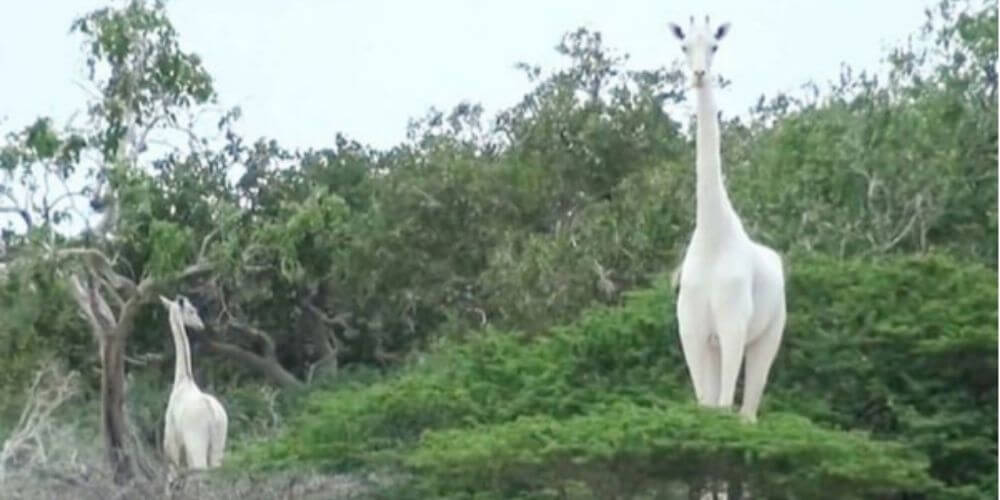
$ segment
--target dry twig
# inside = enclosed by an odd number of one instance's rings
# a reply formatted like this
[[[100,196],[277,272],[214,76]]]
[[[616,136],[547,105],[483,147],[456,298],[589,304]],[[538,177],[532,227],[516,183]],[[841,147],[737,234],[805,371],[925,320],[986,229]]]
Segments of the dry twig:
[[[0,449],[0,482],[3,482],[6,471],[10,468],[43,465],[48,461],[45,446],[45,437],[51,430],[53,413],[77,392],[77,383],[78,374],[74,372],[65,373],[58,364],[48,359],[36,373],[32,383],[27,392],[27,399],[18,421]]]

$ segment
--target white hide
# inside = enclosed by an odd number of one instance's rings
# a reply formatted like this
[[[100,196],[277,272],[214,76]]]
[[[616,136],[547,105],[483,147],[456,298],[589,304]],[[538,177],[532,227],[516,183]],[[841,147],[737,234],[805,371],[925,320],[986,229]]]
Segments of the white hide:
[[[679,286],[676,308],[681,343],[698,402],[704,406],[730,408],[733,404],[740,365],[745,361],[745,376],[741,414],[747,421],[755,421],[770,369],[781,343],[786,317],[783,262],[777,252],[752,240],[746,232],[726,193],[721,172],[719,127],[711,73],[711,63],[719,42],[728,30],[728,22],[711,31],[707,18],[704,26],[696,26],[693,20],[688,34],[673,24],[671,30],[682,42],[697,97],[696,206],[696,225],[680,269]]]
[[[161,301],[167,309],[176,353],[174,384],[167,404],[164,435],[164,450],[170,465],[170,478],[175,477],[177,469],[206,469],[220,466],[223,460],[228,422],[226,411],[215,397],[201,391],[195,382],[192,374],[190,349],[185,326],[202,330],[204,326],[196,310],[186,298],[181,295],[175,302],[160,296]]]

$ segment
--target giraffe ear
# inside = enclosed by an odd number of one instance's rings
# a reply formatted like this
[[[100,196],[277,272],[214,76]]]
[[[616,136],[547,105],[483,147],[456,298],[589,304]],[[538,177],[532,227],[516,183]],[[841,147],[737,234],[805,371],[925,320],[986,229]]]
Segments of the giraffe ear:
[[[162,295],[159,295],[159,298],[162,304],[169,307],[170,303],[169,299],[168,299]]]
[[[731,24],[727,22],[720,25],[717,29],[715,36],[715,40],[721,40],[728,32]]]
[[[674,36],[681,40],[685,39],[684,38],[684,33],[682,29],[677,25],[673,23],[669,23],[669,27],[672,32]]]

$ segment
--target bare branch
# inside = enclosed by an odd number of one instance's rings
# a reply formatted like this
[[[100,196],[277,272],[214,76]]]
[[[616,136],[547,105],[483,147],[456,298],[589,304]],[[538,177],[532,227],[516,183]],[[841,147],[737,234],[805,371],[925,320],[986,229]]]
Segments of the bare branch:
[[[350,326],[347,321],[352,315],[350,312],[343,312],[333,317],[330,317],[307,299],[300,301],[306,310],[326,326],[331,327],[329,331],[316,328],[312,329],[314,341],[321,352],[321,359],[316,364],[324,364],[328,358],[336,359],[344,349],[343,343],[332,330],[332,327],[339,326],[343,328],[345,337],[352,339],[357,337],[358,331]]]
[[[55,209],[58,204],[62,201],[69,198],[77,196],[84,196],[87,192],[84,190],[79,190],[69,191],[69,190],[58,196],[51,202],[48,205],[50,209]],[[66,185],[64,181],[62,185]]]
[[[125,355],[125,360],[126,362],[135,366],[146,366],[152,363],[154,364],[162,362],[166,357],[161,353],[147,353],[132,357]]]
[[[126,336],[130,334],[142,305],[150,301],[151,293],[142,293],[142,289],[140,286],[140,293],[134,295],[127,300],[122,308],[118,322],[114,333],[116,336],[121,335]]]
[[[12,192],[8,187],[4,187],[0,192],[8,199],[15,208],[19,209],[23,209],[17,199],[13,196]],[[12,173],[5,176],[12,181],[13,180]]]
[[[72,83],[80,89],[87,93],[93,99],[99,101],[104,99],[104,96],[96,90],[88,87],[82,82],[76,79],[73,79]]]
[[[108,281],[102,279],[98,281],[99,289],[105,290],[108,295],[114,302],[119,311],[124,308],[125,302],[121,295],[120,295]]]
[[[145,148],[147,144],[147,138],[150,133],[162,119],[167,116],[162,114],[154,117],[146,127],[144,128],[137,141],[133,146],[133,151],[131,160],[133,165],[135,165],[137,161],[137,157],[140,150]]]
[[[610,273],[595,257],[593,263],[594,270],[597,275],[597,282],[599,290],[604,294],[606,298],[611,299],[617,290],[617,288],[614,283],[609,277]]]
[[[56,256],[60,258],[65,258],[77,256],[89,257],[98,261],[104,266],[111,267],[112,263],[104,253],[94,248],[65,248],[56,251]]]
[[[204,260],[206,256],[207,252],[208,244],[215,235],[219,233],[219,228],[216,228],[205,236],[200,246],[198,257],[198,261],[200,262]]]
[[[320,325],[312,325],[309,330],[314,340],[314,344],[320,353],[320,358],[310,365],[307,376],[307,383],[311,383],[316,372],[329,370],[331,366],[334,373],[339,369],[339,359],[344,350],[344,345],[333,330],[335,326],[343,327],[346,337],[351,338],[356,336],[357,330],[352,328],[347,321],[351,316],[351,312],[344,312],[332,317],[328,315],[312,303],[309,298],[305,298],[300,301],[301,307],[297,309],[301,312],[302,308],[318,321]],[[311,296],[315,296],[317,290],[313,290]]]
[[[267,394],[266,398],[268,402],[268,407],[272,420],[272,424],[276,429],[280,424],[280,417],[276,409],[277,397],[280,393],[276,390],[267,390],[267,388],[263,388]]]
[[[324,357],[314,363],[310,364],[306,377],[306,384],[311,385],[314,378],[315,373],[318,369],[323,368],[331,362],[336,361],[335,357],[324,356]]]
[[[229,357],[265,376],[282,387],[287,388],[297,388],[303,386],[302,382],[289,372],[274,358],[262,356],[234,344],[211,339],[207,339],[206,343],[210,350]]]
[[[8,467],[14,465],[27,466],[46,461],[46,454],[43,440],[52,425],[52,413],[76,393],[76,381],[78,374],[74,372],[65,373],[53,361],[47,361],[36,373],[32,384],[28,390],[28,397],[17,424],[0,447],[0,483]]]
[[[78,247],[57,250],[55,255],[59,258],[67,258],[76,256],[85,257],[113,287],[117,289],[126,288],[133,294],[137,293],[135,283],[130,279],[118,273],[113,270],[113,262],[102,252],[95,248],[88,248]]]
[[[142,297],[144,301],[149,299],[151,295],[165,285],[168,280],[155,277],[146,277],[137,285],[136,295]],[[213,267],[210,263],[204,262],[199,262],[189,266],[184,269],[175,277],[169,281],[183,281],[211,271]]]
[[[55,251],[57,258],[83,257],[90,263],[91,277],[100,276],[109,284],[109,289],[126,288],[131,292],[128,298],[124,299],[116,293],[111,294],[119,310],[117,320],[96,286],[92,292],[76,277],[72,278],[74,295],[92,326],[96,328],[95,333],[126,336],[130,334],[141,307],[155,296],[157,291],[169,280],[164,278],[146,277],[137,285],[131,280],[114,271],[112,261],[100,250],[93,248],[69,248]],[[203,240],[198,262],[182,270],[174,279],[181,281],[209,272],[212,268],[211,264],[202,260],[209,241],[215,230]],[[97,304],[91,306],[92,298]]]
[[[914,224],[918,219],[921,214],[920,211],[916,211],[910,218],[903,228],[899,231],[897,235],[885,244],[881,246],[880,251],[883,252],[887,252],[897,245],[899,243],[912,231]]]
[[[400,359],[400,355],[393,353],[384,350],[384,344],[381,336],[376,336],[376,343],[373,355],[374,355],[376,361],[383,366],[388,363],[397,361]]]
[[[24,222],[28,230],[32,229],[34,226],[32,218],[30,213],[26,210],[21,208],[15,207],[5,207],[0,207],[0,213],[13,213],[19,215]]]
[[[252,272],[264,272],[273,269],[272,266],[266,265],[252,264],[250,263],[253,257],[255,252],[263,251],[264,247],[256,243],[252,243],[245,248],[241,253],[240,257],[243,269]]]
[[[102,339],[107,335],[112,333],[117,322],[114,313],[104,298],[100,293],[99,285],[94,286],[95,274],[93,271],[89,271],[89,280],[86,288],[87,296],[87,306],[93,312],[96,317],[100,318],[103,324],[108,325],[108,327],[98,333],[100,334]]]
[[[331,317],[310,302],[306,301],[303,301],[303,305],[320,320],[329,326],[339,326],[347,330],[353,329],[352,328],[347,321],[352,317],[352,312],[343,312]]]
[[[91,328],[96,340],[101,344],[103,343],[103,336],[113,330],[116,324],[115,318],[112,312],[102,298],[98,297],[93,297],[90,289],[83,284],[78,275],[74,274],[69,279],[71,286],[71,292],[81,311],[90,324]],[[96,307],[91,303],[96,301]]]
[[[114,335],[127,337],[132,331],[142,305],[148,303],[165,284],[166,280],[152,277],[148,277],[143,279],[136,288],[136,292],[125,301],[120,312]],[[182,281],[204,273],[210,271],[212,267],[206,263],[197,263],[184,269],[175,279]]]
[[[87,222],[87,215],[80,210],[75,201],[75,198],[71,197],[69,200],[69,204],[72,212],[74,212],[89,228],[89,222]],[[68,183],[66,178],[59,177],[60,182],[67,193],[73,192]],[[85,190],[81,190],[77,192],[80,196],[86,196]],[[58,199],[54,203],[59,201]]]
[[[466,308],[470,311],[477,314],[480,320],[480,326],[482,327],[488,325],[488,317],[485,311],[479,307],[474,306]]]
[[[252,335],[260,339],[264,344],[265,356],[272,359],[276,359],[276,346],[270,335],[264,331],[258,328],[235,319],[231,319],[228,323],[228,326]]]

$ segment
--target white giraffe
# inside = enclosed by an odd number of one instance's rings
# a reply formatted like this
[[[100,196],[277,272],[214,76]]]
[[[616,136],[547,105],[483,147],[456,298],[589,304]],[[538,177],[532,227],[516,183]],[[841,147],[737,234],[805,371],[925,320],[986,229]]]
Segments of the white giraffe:
[[[749,238],[726,193],[721,172],[720,134],[711,73],[711,64],[719,42],[727,33],[730,25],[726,22],[713,31],[706,16],[704,25],[697,27],[692,16],[690,30],[687,34],[674,23],[669,27],[682,44],[697,96],[696,179],[696,225],[680,269],[678,297],[676,307],[681,344],[699,405],[732,408],[740,365],[745,360],[743,400],[740,415],[749,422],[754,422],[771,366],[781,343],[786,317],[783,264],[779,253]]]
[[[178,296],[174,302],[160,295],[160,300],[167,309],[176,353],[174,382],[166,409],[164,439],[164,450],[168,460],[168,486],[175,478],[178,470],[184,467],[195,470],[219,467],[223,461],[228,421],[226,411],[216,398],[201,391],[194,380],[191,367],[191,354],[185,326],[203,330],[204,325],[196,309],[186,297]]]

